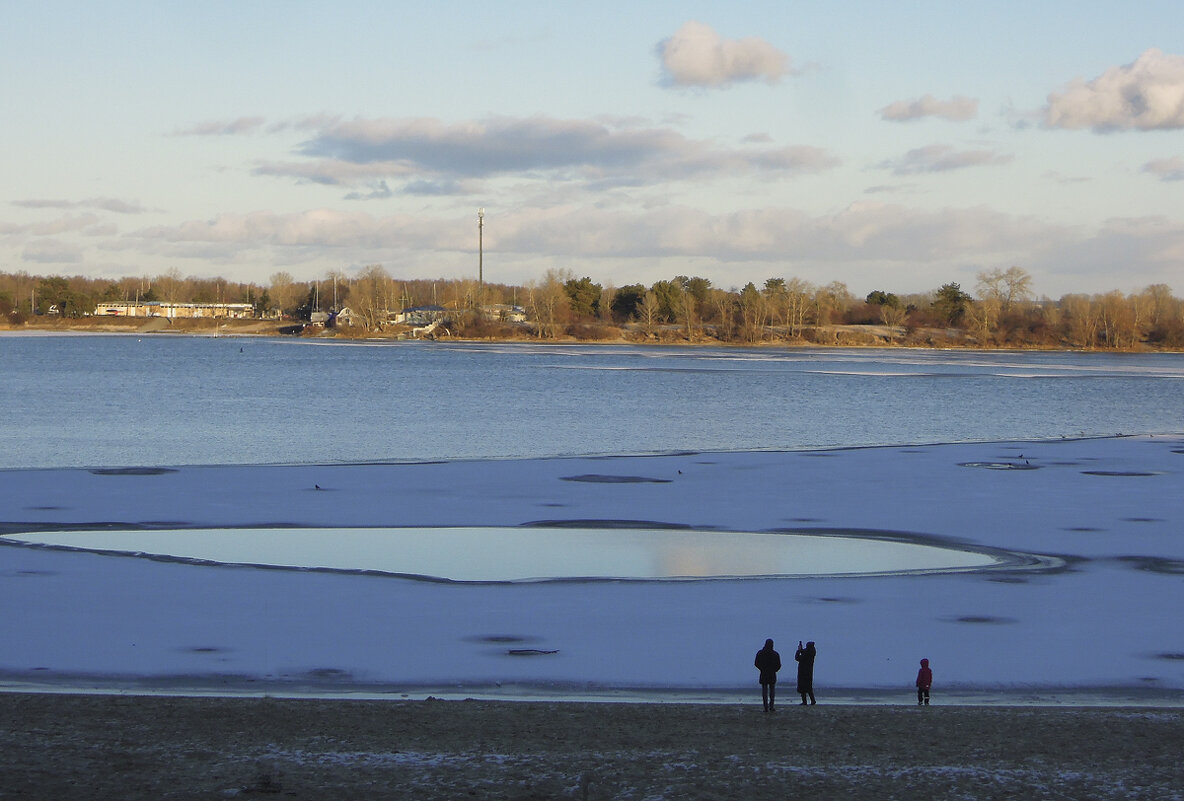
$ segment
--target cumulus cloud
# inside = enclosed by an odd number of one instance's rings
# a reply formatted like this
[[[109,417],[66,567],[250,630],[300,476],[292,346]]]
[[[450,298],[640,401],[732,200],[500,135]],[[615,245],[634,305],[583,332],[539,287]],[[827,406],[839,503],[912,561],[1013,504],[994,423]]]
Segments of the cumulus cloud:
[[[1177,181],[1184,180],[1184,160],[1180,156],[1171,158],[1152,160],[1143,165],[1142,171],[1156,176],[1165,181]]]
[[[937,144],[911,150],[898,159],[885,162],[880,165],[891,170],[897,175],[943,172],[977,166],[1006,164],[1013,160],[1013,156],[988,150],[971,150],[959,151],[947,145]]]
[[[1079,129],[1088,128],[1099,133],[1127,130],[1171,130],[1184,128],[1184,56],[1168,54],[1154,48],[1146,51],[1133,63],[1111,68],[1089,82],[1078,79],[1070,83],[1060,92],[1051,93],[1043,110],[1043,124],[1050,128]]]
[[[748,37],[741,39],[725,39],[707,24],[692,20],[687,22],[671,37],[661,42],[657,48],[664,72],[665,82],[675,86],[722,87],[739,82],[762,80],[768,83],[775,83],[790,72],[790,58],[769,43],[757,37]]]
[[[209,121],[195,124],[187,128],[179,129],[173,133],[178,136],[229,136],[253,133],[261,128],[266,121],[263,117],[249,116],[226,121]]]
[[[917,99],[896,101],[879,110],[880,118],[886,121],[900,122],[917,120],[927,117],[935,117],[951,121],[966,121],[977,117],[978,103],[977,99],[961,96],[954,96],[947,100],[940,100],[929,94]]]

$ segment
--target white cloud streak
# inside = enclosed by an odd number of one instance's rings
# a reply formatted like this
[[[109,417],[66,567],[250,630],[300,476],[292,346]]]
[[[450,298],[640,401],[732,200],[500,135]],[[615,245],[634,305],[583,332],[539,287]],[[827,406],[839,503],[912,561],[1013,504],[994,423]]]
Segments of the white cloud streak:
[[[884,121],[901,122],[913,121],[929,117],[933,117],[958,122],[974,119],[978,111],[978,99],[955,95],[948,100],[939,100],[929,93],[919,99],[897,101],[881,108],[878,113]]]
[[[959,151],[947,145],[936,144],[911,150],[898,159],[885,162],[880,166],[891,169],[897,175],[946,172],[970,167],[1007,164],[1013,160],[1013,156],[988,150],[975,150]]]
[[[186,128],[176,130],[173,135],[180,136],[232,136],[253,133],[262,128],[265,122],[265,118],[253,116],[249,117],[242,117],[227,121],[209,121],[195,124]]]
[[[1184,128],[1184,56],[1168,54],[1154,48],[1146,51],[1133,63],[1108,69],[1100,76],[1088,82],[1078,79],[1070,83],[1060,92],[1051,93],[1043,112],[1043,124],[1050,128],[1073,129],[1090,129],[1099,134],[1125,130],[1172,130]]]
[[[738,39],[724,39],[709,25],[692,20],[685,23],[674,35],[660,43],[657,48],[664,72],[665,82],[672,86],[718,88],[741,82],[760,80],[773,84],[790,72],[790,60],[788,56],[769,43],[757,37]]]
[[[11,205],[26,208],[39,209],[43,208],[60,209],[87,208],[113,212],[123,214],[141,214],[147,210],[141,205],[115,198],[103,197],[97,197],[78,201],[72,201],[61,199],[32,199],[12,201]]]

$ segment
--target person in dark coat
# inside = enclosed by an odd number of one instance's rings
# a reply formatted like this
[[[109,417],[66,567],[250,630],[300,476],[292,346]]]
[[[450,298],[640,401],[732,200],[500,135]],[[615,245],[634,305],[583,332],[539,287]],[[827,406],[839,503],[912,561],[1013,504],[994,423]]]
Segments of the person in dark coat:
[[[920,667],[916,681],[918,705],[929,705],[930,695],[930,690],[932,683],[933,676],[932,671],[929,666],[929,660],[924,658],[920,660]]]
[[[756,653],[754,665],[759,671],[759,680],[762,690],[762,698],[764,706],[764,711],[769,712],[774,711],[776,676],[781,667],[781,662],[779,654],[774,648],[774,643],[773,639],[767,639],[763,648]]]
[[[814,641],[807,642],[804,649],[800,640],[794,659],[798,662],[797,691],[802,697],[801,705],[806,705],[808,696],[810,704],[816,704],[813,688],[813,672],[816,650]]]

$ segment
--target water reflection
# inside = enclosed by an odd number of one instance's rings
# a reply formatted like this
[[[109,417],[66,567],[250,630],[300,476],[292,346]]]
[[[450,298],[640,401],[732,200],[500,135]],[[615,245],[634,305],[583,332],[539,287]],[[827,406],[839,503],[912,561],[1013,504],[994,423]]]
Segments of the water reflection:
[[[566,579],[687,579],[792,576],[868,575],[969,570],[1005,564],[1006,556],[923,544],[860,537],[808,534],[637,529],[462,527],[454,528],[181,529],[163,530],[40,532],[8,537],[26,543],[198,561],[268,566],[378,572],[464,582],[495,582]]]

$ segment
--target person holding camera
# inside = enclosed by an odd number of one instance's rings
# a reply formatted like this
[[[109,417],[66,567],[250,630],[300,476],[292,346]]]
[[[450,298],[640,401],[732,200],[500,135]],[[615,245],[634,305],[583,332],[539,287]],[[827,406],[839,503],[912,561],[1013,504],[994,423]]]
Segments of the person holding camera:
[[[800,640],[794,659],[798,662],[797,691],[802,697],[801,705],[807,705],[807,696],[810,704],[816,704],[813,686],[813,672],[816,653],[816,647],[813,641],[807,642],[804,649]]]

